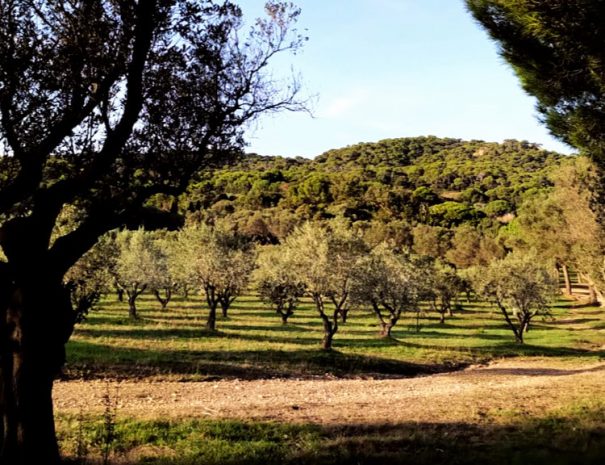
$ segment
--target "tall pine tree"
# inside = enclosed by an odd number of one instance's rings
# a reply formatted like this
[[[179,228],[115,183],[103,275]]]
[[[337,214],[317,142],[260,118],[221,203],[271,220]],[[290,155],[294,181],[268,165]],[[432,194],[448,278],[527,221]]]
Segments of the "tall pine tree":
[[[466,0],[469,11],[499,45],[501,54],[513,67],[525,91],[537,98],[537,107],[542,119],[553,135],[605,165],[605,0]]]

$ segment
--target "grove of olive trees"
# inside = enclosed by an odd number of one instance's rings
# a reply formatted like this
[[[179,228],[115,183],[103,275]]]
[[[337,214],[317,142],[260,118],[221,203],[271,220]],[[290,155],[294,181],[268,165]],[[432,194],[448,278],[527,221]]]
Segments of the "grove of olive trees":
[[[548,305],[557,293],[558,287],[554,263],[535,251],[523,250],[489,262],[485,265],[465,268],[463,274],[452,265],[429,256],[401,251],[394,241],[384,241],[372,246],[365,241],[362,235],[343,220],[322,223],[306,223],[289,234],[281,245],[255,245],[225,222],[214,225],[191,224],[176,232],[121,231],[104,237],[97,246],[69,271],[73,300],[82,299],[83,315],[99,298],[100,294],[110,292],[112,281],[127,294],[130,318],[138,318],[136,299],[145,290],[155,294],[164,285],[168,296],[174,291],[186,288],[202,294],[208,310],[206,329],[217,331],[217,313],[220,308],[225,319],[233,300],[255,288],[262,301],[271,306],[286,325],[303,297],[309,297],[324,328],[323,349],[331,351],[335,335],[351,308],[372,312],[377,316],[380,336],[391,339],[393,329],[405,312],[418,318],[427,308],[439,315],[439,322],[443,324],[447,315],[454,317],[454,306],[461,307],[462,297],[468,300],[470,291],[497,306],[508,328],[512,330],[516,341],[520,343],[533,318],[539,315],[548,315]],[[105,262],[99,259],[99,250],[116,251],[105,255]],[[157,299],[165,311],[167,300]]]

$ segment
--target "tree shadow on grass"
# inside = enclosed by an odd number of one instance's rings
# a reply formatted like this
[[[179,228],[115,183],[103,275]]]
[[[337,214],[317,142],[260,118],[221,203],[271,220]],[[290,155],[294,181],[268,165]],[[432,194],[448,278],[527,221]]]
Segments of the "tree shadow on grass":
[[[591,408],[583,418],[555,417],[531,418],[506,424],[488,423],[389,422],[387,418],[379,424],[338,424],[328,425],[230,420],[175,420],[119,421],[115,441],[122,454],[121,464],[188,465],[198,464],[215,465],[393,465],[399,464],[414,465],[602,465],[605,446],[605,432],[595,420],[604,412]],[[145,449],[152,453],[147,458],[144,453]],[[59,425],[67,424],[69,420],[64,420]],[[62,431],[64,437],[70,435]]]
[[[511,357],[524,356],[547,357],[594,357],[605,358],[605,350],[600,350],[596,351],[592,350],[564,347],[556,347],[540,346],[528,344],[518,344],[513,341],[495,345],[485,346],[466,346],[462,347],[446,345],[434,345],[408,341],[401,339],[400,342],[411,348],[430,350],[446,350],[455,352],[468,353],[486,357]]]
[[[529,376],[566,376],[589,373],[601,372],[605,372],[605,363],[591,368],[577,369],[567,369],[545,368],[500,368],[496,367],[492,368],[484,368],[473,372],[473,376],[491,376],[496,375]]]
[[[562,418],[555,421],[539,420],[517,425],[491,426],[461,423],[446,424],[434,423],[414,423],[371,425],[346,425],[323,427],[322,432],[325,437],[334,439],[328,440],[329,447],[325,447],[314,463],[343,465],[349,463],[368,465],[372,464],[445,465],[474,465],[478,464],[493,465],[527,464],[538,465],[601,465],[605,448],[605,431],[599,428],[579,430],[575,421]]]
[[[273,343],[291,344],[300,345],[319,345],[321,335],[313,335],[316,337],[294,337],[290,335],[285,335],[282,337],[275,335],[268,336],[261,334],[249,334],[244,332],[232,333],[224,332],[220,330],[210,331],[203,326],[196,328],[189,327],[185,328],[172,327],[166,328],[159,328],[152,326],[136,328],[131,327],[125,328],[98,329],[90,328],[82,328],[77,331],[79,335],[91,338],[109,337],[126,338],[136,340],[148,340],[152,342],[159,340],[188,340],[204,338],[246,340],[244,341],[265,342],[269,340]],[[271,331],[271,327],[257,327],[256,330]],[[304,331],[299,331],[301,335],[309,333]],[[240,328],[234,327],[239,330]]]
[[[333,377],[342,378],[354,377],[393,378],[419,376],[461,369],[468,364],[419,364],[371,356],[352,354],[344,354],[338,351],[306,350],[287,351],[273,350],[239,351],[235,350],[221,351],[207,351],[163,350],[156,348],[148,350],[116,347],[89,342],[73,341],[68,344],[68,362],[65,372],[65,377],[103,378],[108,377],[122,379],[169,375],[181,375],[184,380],[237,379],[299,378]]]

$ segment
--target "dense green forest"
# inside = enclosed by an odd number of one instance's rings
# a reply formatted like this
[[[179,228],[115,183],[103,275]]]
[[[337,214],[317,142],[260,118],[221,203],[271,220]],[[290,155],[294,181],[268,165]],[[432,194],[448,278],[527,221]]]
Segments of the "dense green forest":
[[[565,157],[528,142],[511,140],[499,143],[430,137],[386,139],[375,143],[363,143],[328,151],[314,159],[273,157],[249,154],[229,166],[201,172],[180,200],[180,208],[185,213],[206,219],[227,218],[261,242],[275,242],[283,238],[298,224],[307,220],[320,220],[343,216],[364,229],[387,225],[409,231],[419,225],[450,230],[465,224],[484,230],[497,230],[502,225],[508,223],[524,200],[553,186],[551,175]]]

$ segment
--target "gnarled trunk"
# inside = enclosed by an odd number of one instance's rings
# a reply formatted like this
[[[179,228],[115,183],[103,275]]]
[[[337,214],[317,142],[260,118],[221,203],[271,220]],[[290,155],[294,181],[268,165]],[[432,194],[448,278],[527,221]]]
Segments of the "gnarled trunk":
[[[139,289],[138,284],[134,284],[131,289],[126,289],[126,291],[128,298],[129,314],[129,318],[133,320],[138,320],[139,318],[136,306],[136,300],[141,293],[146,289],[146,285],[142,285]]]
[[[161,306],[161,310],[164,311],[166,310],[169,303],[172,297],[172,291],[170,288],[166,288],[165,290],[164,288],[164,295],[163,297],[159,289],[154,289],[153,291],[154,295],[160,304]]]
[[[228,319],[228,312],[230,305],[224,301],[221,301],[220,306],[221,304],[222,317],[226,319],[227,317]]]
[[[206,297],[206,301],[209,309],[209,313],[208,318],[206,324],[206,329],[210,331],[216,331],[216,311],[219,304],[219,300],[215,288],[211,285],[207,284],[204,289]]]
[[[325,331],[324,332],[324,336],[322,340],[322,349],[328,351],[332,350],[332,344],[334,333],[336,332],[329,329],[326,329],[326,325],[324,324]]]
[[[222,317],[226,319],[228,316],[228,312],[232,304],[236,300],[236,295],[230,290],[224,290],[217,293],[218,300],[220,304],[222,312]]]
[[[324,331],[324,335],[322,341],[322,349],[328,351],[332,349],[332,340],[338,329],[338,310],[335,309],[333,314],[332,319],[325,313],[325,309],[323,297],[318,294],[312,295],[312,297],[323,323]]]
[[[2,318],[0,322],[0,414],[2,421],[0,428],[0,464],[7,465],[43,464],[55,465],[60,462],[59,451],[56,438],[53,413],[52,392],[53,381],[65,361],[65,344],[73,329],[74,322],[68,293],[57,279],[37,277],[2,282]]]
[[[128,298],[129,314],[129,318],[133,320],[137,320],[139,318],[138,315],[136,305],[136,301],[137,295],[131,294],[129,294]]]
[[[276,311],[280,316],[282,321],[282,325],[287,325],[289,317],[293,315],[295,303],[291,301],[286,302],[282,302],[278,303],[276,307]]]
[[[392,338],[391,337],[391,332],[394,325],[390,321],[388,322],[382,322],[381,325],[381,331],[380,336],[386,339]]]
[[[215,305],[210,305],[208,318],[206,324],[206,329],[210,331],[216,331],[216,313],[217,306]]]

